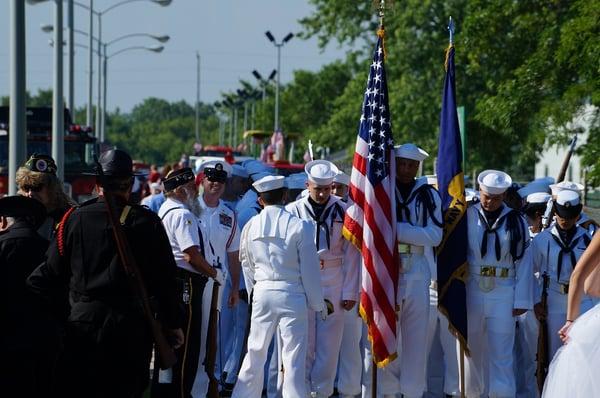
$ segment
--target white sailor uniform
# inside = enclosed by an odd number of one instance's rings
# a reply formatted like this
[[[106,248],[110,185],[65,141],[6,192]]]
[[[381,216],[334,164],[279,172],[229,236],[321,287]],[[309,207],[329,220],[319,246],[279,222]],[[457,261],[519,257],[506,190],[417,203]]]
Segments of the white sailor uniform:
[[[514,397],[516,393],[515,378],[513,367],[513,347],[515,336],[515,319],[512,313],[513,309],[533,309],[533,270],[526,264],[518,264],[529,242],[529,234],[526,222],[516,211],[504,205],[493,225],[489,226],[480,203],[468,207],[467,213],[469,246],[468,251],[469,277],[467,284],[468,338],[471,356],[466,363],[467,397],[477,397],[483,394],[492,397]]]
[[[570,276],[577,262],[591,241],[589,234],[583,228],[578,227],[570,242],[566,244],[561,238],[555,225],[543,231],[534,238],[521,263],[529,262],[535,271],[547,276],[548,281],[547,290],[548,296],[547,300],[548,308],[548,314],[547,318],[549,342],[549,356],[551,359],[562,344],[557,332],[566,322],[568,291]],[[584,295],[581,301],[580,310],[581,315],[592,307],[595,303],[591,297]],[[541,301],[542,286],[538,286],[534,300],[536,303]]]
[[[308,196],[287,205],[286,210],[298,217],[311,223],[314,227],[314,234],[313,239],[317,246],[321,267],[320,274],[324,297],[333,304],[334,312],[324,322],[313,312],[309,312],[309,343],[307,361],[307,381],[311,392],[315,392],[320,396],[330,396],[333,392],[334,383],[344,324],[344,310],[341,306],[341,300],[350,300],[357,301],[358,295],[359,253],[342,235],[342,230],[346,204],[337,197],[331,195],[323,211],[319,220],[315,220],[313,210]]]
[[[250,333],[248,341],[248,350],[242,364],[239,376],[232,397],[257,398],[261,396],[264,375],[263,374],[268,348],[277,327],[279,327],[282,343],[282,361],[285,371],[283,390],[283,397],[306,398],[306,393],[304,361],[306,357],[307,341],[308,307],[313,311],[324,311],[324,303],[318,271],[319,263],[313,238],[313,226],[288,213],[280,206],[267,206],[260,214],[252,218],[243,229],[241,242],[240,257],[248,290],[254,289]]]

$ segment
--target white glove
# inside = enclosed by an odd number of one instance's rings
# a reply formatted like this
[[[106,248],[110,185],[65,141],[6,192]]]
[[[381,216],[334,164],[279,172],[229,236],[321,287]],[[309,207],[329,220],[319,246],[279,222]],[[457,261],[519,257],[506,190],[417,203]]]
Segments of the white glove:
[[[324,308],[324,309],[320,311],[320,313],[322,321],[325,321],[326,320],[328,316],[328,312],[327,308]]]
[[[220,286],[224,286],[225,284],[226,278],[224,273],[221,269],[215,268],[216,274],[214,278],[213,278],[215,282],[217,282]]]

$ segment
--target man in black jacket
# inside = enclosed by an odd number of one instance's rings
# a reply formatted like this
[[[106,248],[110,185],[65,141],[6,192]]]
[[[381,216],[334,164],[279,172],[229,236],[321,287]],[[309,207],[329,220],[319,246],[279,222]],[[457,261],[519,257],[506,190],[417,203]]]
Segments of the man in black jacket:
[[[140,397],[149,382],[149,366],[152,350],[152,336],[150,328],[143,314],[140,299],[132,290],[118,254],[103,192],[109,191],[115,199],[116,210],[128,243],[139,267],[149,295],[155,301],[155,309],[173,346],[182,345],[181,314],[175,291],[175,264],[167,236],[159,218],[146,208],[128,203],[133,178],[131,157],[121,150],[110,150],[100,155],[97,188],[100,196],[67,213],[59,225],[56,240],[51,243],[46,260],[29,278],[29,283],[34,292],[52,302],[53,298],[68,290],[71,310],[66,321],[65,347],[58,366],[58,394],[62,397]]]
[[[56,338],[57,334],[52,333],[44,313],[36,304],[35,298],[27,289],[26,280],[30,273],[42,262],[49,242],[39,235],[36,230],[46,218],[46,210],[39,201],[22,196],[10,196],[0,199],[0,325],[0,359],[0,392],[5,393],[18,391],[19,397],[36,397],[45,393],[51,380],[52,363],[56,352],[48,349],[56,345],[56,341],[49,343],[49,339]]]

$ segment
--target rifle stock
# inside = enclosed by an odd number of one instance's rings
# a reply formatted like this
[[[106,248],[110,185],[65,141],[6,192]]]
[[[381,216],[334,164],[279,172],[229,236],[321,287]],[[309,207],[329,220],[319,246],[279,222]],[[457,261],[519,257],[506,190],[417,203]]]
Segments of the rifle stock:
[[[144,315],[150,326],[156,349],[158,353],[159,365],[161,369],[166,369],[170,368],[178,361],[174,351],[163,332],[163,328],[159,321],[155,318],[154,313],[151,307],[145,284],[141,277],[141,273],[129,246],[118,217],[115,212],[116,208],[114,198],[111,192],[104,191],[104,197],[120,260],[133,290],[142,302],[142,307]]]
[[[539,332],[537,346],[537,361],[536,376],[539,392],[542,392],[549,366],[549,352],[548,327],[546,317],[539,321]],[[544,313],[547,314],[547,298],[548,278],[547,274],[542,276],[543,282],[543,287],[541,299],[541,305]]]
[[[219,288],[219,284],[215,281],[213,281],[213,288],[211,298],[211,302],[207,336],[207,345],[205,369],[209,379],[209,383],[207,395],[208,398],[219,398],[218,381],[214,374],[216,364],[217,344],[217,332],[218,310]]]

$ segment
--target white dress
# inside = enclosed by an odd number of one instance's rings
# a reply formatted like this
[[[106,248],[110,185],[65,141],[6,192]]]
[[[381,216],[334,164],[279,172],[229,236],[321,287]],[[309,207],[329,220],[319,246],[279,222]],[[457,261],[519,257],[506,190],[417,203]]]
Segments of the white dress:
[[[551,362],[543,393],[543,398],[567,397],[576,398],[600,397],[600,379],[599,375],[600,363],[600,303],[579,317],[569,331],[569,342],[559,349]]]

